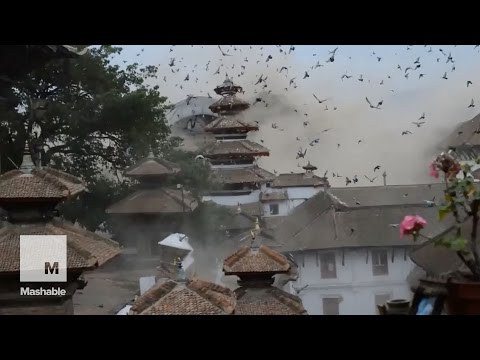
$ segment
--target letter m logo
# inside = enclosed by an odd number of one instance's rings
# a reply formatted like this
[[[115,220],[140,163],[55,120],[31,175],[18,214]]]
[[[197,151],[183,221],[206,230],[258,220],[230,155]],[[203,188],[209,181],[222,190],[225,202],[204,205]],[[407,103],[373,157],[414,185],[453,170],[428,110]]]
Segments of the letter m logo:
[[[51,273],[50,274],[56,273],[54,274],[59,274],[59,262],[54,262],[52,267],[51,262],[45,262],[45,274]]]

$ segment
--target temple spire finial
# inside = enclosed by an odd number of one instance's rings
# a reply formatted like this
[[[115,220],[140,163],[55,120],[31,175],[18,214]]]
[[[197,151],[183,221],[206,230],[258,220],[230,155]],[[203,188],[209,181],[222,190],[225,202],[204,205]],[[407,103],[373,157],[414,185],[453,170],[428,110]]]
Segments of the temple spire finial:
[[[31,171],[35,168],[35,164],[32,160],[32,158],[29,146],[28,141],[26,141],[24,149],[24,151],[22,163],[19,169],[25,173],[31,173]]]

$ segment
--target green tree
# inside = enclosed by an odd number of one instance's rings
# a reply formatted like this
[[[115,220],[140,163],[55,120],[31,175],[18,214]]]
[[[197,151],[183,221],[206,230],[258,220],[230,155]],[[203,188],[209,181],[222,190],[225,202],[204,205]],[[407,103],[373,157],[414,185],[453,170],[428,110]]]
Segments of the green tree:
[[[124,69],[112,62],[113,58],[122,52],[121,48],[110,46],[93,48],[86,54],[74,59],[59,59],[50,61],[43,67],[34,69],[14,82],[12,90],[18,101],[16,109],[0,108],[0,155],[1,173],[10,170],[21,163],[25,142],[32,150],[37,149],[41,155],[41,162],[80,177],[85,180],[90,190],[77,204],[69,203],[64,206],[65,215],[72,220],[78,220],[94,230],[104,219],[104,209],[131,185],[122,178],[121,172],[139,158],[146,155],[151,147],[165,153],[178,144],[178,139],[168,137],[170,132],[165,120],[165,114],[168,109],[166,98],[161,96],[158,86],[149,85],[151,79],[156,78],[157,69],[154,65],[141,67],[136,63],[129,65]]]

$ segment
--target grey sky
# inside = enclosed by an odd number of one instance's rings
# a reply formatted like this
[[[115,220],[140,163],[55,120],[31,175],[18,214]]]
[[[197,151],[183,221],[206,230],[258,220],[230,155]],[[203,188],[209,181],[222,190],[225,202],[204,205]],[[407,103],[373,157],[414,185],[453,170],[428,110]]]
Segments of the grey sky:
[[[260,75],[268,76],[265,91],[271,90],[271,94],[261,96],[270,107],[258,103],[248,112],[251,119],[261,122],[261,130],[251,136],[252,140],[261,140],[273,152],[268,159],[261,159],[260,164],[269,170],[282,172],[299,171],[296,165],[304,160],[295,158],[300,147],[308,149],[306,158],[319,167],[319,174],[329,169],[332,185],[344,186],[345,176],[357,175],[361,181],[356,185],[371,185],[362,175],[373,176],[373,166],[378,164],[387,170],[389,184],[405,184],[429,181],[427,165],[436,152],[435,145],[458,123],[476,116],[477,108],[467,108],[472,98],[480,105],[478,93],[480,78],[479,48],[468,46],[353,46],[339,45],[333,62],[326,62],[335,46],[295,46],[295,50],[288,54],[290,45],[222,46],[222,50],[233,56],[223,56],[217,46],[166,46],[123,45],[124,51],[116,60],[121,65],[136,61],[143,65],[159,65],[157,82],[163,95],[174,103],[190,94],[215,96],[213,88],[224,80],[226,72],[245,90],[244,99],[253,100],[262,90],[263,83],[254,85]],[[382,109],[370,109],[365,97],[375,104],[383,99]],[[417,120],[425,112],[425,124],[418,128],[412,122]],[[344,177],[339,181],[331,177],[332,172],[340,173]],[[312,147],[307,144],[314,138],[320,138],[319,144]],[[270,125],[275,121],[284,131],[275,130]],[[313,93],[320,99],[330,99],[320,105],[315,99]],[[290,79],[295,77],[296,87],[290,85]],[[169,67],[171,58],[175,58],[175,66]],[[414,70],[418,56],[420,68]],[[450,52],[454,62],[447,61]],[[340,79],[346,73],[351,79]],[[278,72],[284,65],[288,71]],[[374,184],[382,184],[380,176]],[[474,83],[467,88],[467,79]],[[408,130],[414,134],[400,135]],[[304,79],[305,70],[310,76]],[[312,69],[317,63],[322,66]],[[323,129],[332,129],[322,134]],[[302,125],[307,119],[310,124]],[[443,79],[445,72],[448,80]],[[214,74],[220,68],[220,74]]]

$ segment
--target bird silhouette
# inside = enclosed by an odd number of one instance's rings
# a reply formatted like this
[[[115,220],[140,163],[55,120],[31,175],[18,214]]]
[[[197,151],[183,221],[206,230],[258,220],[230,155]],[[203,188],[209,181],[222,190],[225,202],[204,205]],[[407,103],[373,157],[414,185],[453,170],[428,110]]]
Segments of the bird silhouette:
[[[418,127],[422,127],[420,126],[426,122],[413,122],[411,123],[417,126]]]
[[[308,149],[302,150],[302,148],[299,148],[301,149],[297,152],[297,156],[296,159],[303,158],[305,157],[307,150]]]
[[[233,56],[230,54],[228,54],[224,52],[220,46],[221,45],[217,45],[219,49],[223,56]]]
[[[380,109],[380,107],[383,103],[383,100],[379,101],[377,104],[377,106],[373,106],[371,102],[369,100],[367,96],[366,99],[366,100],[370,107],[371,108],[376,109]]]
[[[472,108],[475,107],[474,101],[472,98],[470,105],[469,104],[468,108]]]
[[[320,100],[314,93],[313,96],[318,102],[319,103],[321,104],[322,103],[328,100],[329,99]]]
[[[468,89],[469,85],[470,85],[474,84],[469,80],[468,80],[466,85]]]
[[[412,132],[411,132],[407,130],[408,131],[403,131],[402,133],[402,137],[404,135],[412,134]]]
[[[366,179],[370,181],[371,183],[375,183],[374,182],[378,176],[377,176],[372,179],[371,180],[368,176],[364,175]]]
[[[447,75],[447,73],[445,72],[442,78],[443,79],[448,80]]]
[[[373,171],[375,172],[376,170],[380,170],[381,166],[380,165],[376,165],[378,166],[375,166]]]
[[[310,77],[307,71],[306,70],[303,78],[304,79]]]

